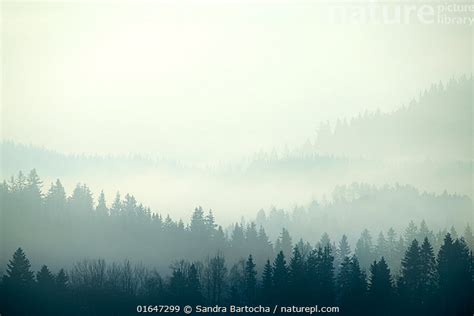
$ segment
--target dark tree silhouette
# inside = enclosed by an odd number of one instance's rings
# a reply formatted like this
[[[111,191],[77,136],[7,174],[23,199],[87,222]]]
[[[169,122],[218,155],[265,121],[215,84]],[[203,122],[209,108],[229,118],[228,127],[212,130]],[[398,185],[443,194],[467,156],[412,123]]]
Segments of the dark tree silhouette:
[[[288,302],[288,294],[289,274],[288,269],[283,251],[280,251],[274,261],[273,266],[273,290],[274,300],[280,302]]]
[[[257,295],[257,285],[256,274],[257,276],[256,266],[251,255],[250,254],[245,264],[244,277],[244,297],[246,305],[251,305],[255,304]]]
[[[438,266],[440,294],[442,303],[441,310],[445,315],[469,315],[472,311],[472,298],[474,295],[472,285],[472,275],[470,258],[468,249],[463,239],[453,240],[450,234],[447,234],[441,247],[438,254]]]
[[[420,249],[420,259],[421,263],[420,272],[420,302],[419,302],[424,313],[428,314],[432,314],[436,311],[433,308],[436,299],[435,295],[437,291],[436,260],[434,254],[433,249],[428,239],[428,237],[424,237],[423,243]]]
[[[3,278],[4,282],[13,284],[21,286],[25,285],[26,286],[34,281],[34,273],[30,270],[31,266],[29,261],[26,256],[24,252],[21,248],[18,248],[13,255],[13,258],[8,262],[6,274]]]
[[[288,267],[283,252],[278,254],[272,266],[269,259],[263,269],[261,285],[257,296],[257,270],[251,254],[246,261],[239,260],[228,275],[223,255],[218,254],[203,264],[199,262],[178,261],[172,265],[172,273],[165,283],[156,272],[128,262],[107,264],[104,260],[84,260],[76,263],[70,273],[70,279],[63,269],[54,275],[44,264],[34,279],[29,261],[21,249],[17,250],[10,261],[0,286],[0,312],[9,315],[78,315],[87,314],[110,315],[129,315],[139,304],[205,304],[209,305],[242,304],[250,305],[271,304],[312,305],[315,301],[322,306],[339,306],[343,315],[472,315],[473,257],[462,238],[453,240],[448,233],[438,255],[436,265],[432,248],[426,237],[421,247],[416,240],[411,243],[401,264],[401,273],[397,283],[398,287],[394,286],[389,268],[384,257],[370,265],[369,285],[356,257],[345,256],[334,283],[332,248],[328,245],[315,249],[305,258],[299,252],[300,247],[296,246]]]
[[[420,313],[420,305],[417,303],[421,301],[421,294],[423,285],[421,275],[422,271],[421,269],[422,265],[420,252],[421,250],[418,241],[414,239],[407,250],[401,264],[401,274],[398,283],[399,294],[405,303],[405,308],[404,312],[409,315],[416,315]]]
[[[337,280],[337,286],[339,295],[338,302],[343,312],[348,315],[357,314],[366,304],[366,295],[367,288],[366,275],[361,269],[357,258],[354,256],[351,258],[346,257],[343,262]]]
[[[267,303],[267,304],[272,302],[274,297],[273,294],[273,269],[269,259],[267,260],[263,270],[262,277],[262,279],[260,291],[260,298],[263,303]]]
[[[301,255],[298,247],[294,247],[293,254],[290,260],[289,267],[289,297],[291,301],[298,305],[302,305],[306,298],[306,291],[305,264]]]
[[[2,301],[3,309],[6,314],[19,315],[26,315],[34,311],[33,301],[34,293],[34,274],[31,270],[31,266],[29,261],[22,249],[18,248],[13,255],[7,266],[6,275],[3,276],[2,283]]]
[[[334,262],[335,270],[337,273],[339,270],[340,266],[345,258],[350,256],[351,252],[350,246],[346,235],[343,235],[336,250],[335,254],[335,258]]]
[[[22,173],[8,181],[0,184],[0,199],[3,218],[13,225],[4,225],[8,245],[25,245],[37,254],[47,250],[51,258],[66,254],[77,257],[110,258],[111,252],[117,256],[114,260],[130,257],[146,260],[146,268],[140,264],[134,265],[129,261],[106,263],[105,259],[85,259],[53,273],[45,266],[33,274],[28,258],[21,249],[6,249],[13,253],[0,284],[0,314],[12,315],[131,315],[138,304],[190,304],[223,305],[233,303],[252,305],[265,304],[312,305],[316,302],[322,306],[339,305],[343,314],[448,315],[471,315],[473,311],[474,265],[472,253],[468,250],[472,240],[472,231],[468,225],[463,234],[465,239],[452,237],[457,233],[454,229],[432,232],[423,221],[418,227],[413,223],[409,224],[403,238],[392,229],[379,234],[374,245],[367,229],[362,234],[352,258],[348,239],[344,235],[337,248],[325,232],[316,246],[301,238],[291,250],[292,239],[288,230],[282,230],[275,246],[280,250],[277,256],[262,225],[259,230],[253,222],[236,224],[229,230],[230,236],[215,221],[211,210],[206,215],[201,207],[195,210],[190,225],[152,212],[127,193],[122,201],[118,193],[108,212],[104,193],[99,195],[96,206],[86,185],[78,185],[71,196],[67,199],[60,180],[54,182],[45,196],[41,195],[41,181],[34,170],[27,177]],[[33,242],[22,233],[29,229],[40,229],[47,232]],[[369,285],[366,280],[365,269],[370,268]],[[272,214],[268,216],[259,216],[261,221],[274,218]],[[257,282],[257,271],[261,271],[261,283]],[[171,264],[171,273],[161,267]],[[152,267],[159,269],[164,278],[155,270],[148,270]],[[414,236],[422,239],[404,240]],[[83,233],[84,226],[88,228],[88,234]],[[367,267],[363,266],[358,262],[367,262]],[[218,253],[206,260],[207,255]],[[228,274],[227,261],[231,267]],[[417,240],[423,240],[421,247]]]
[[[379,262],[374,261],[370,268],[369,285],[369,295],[371,310],[372,314],[376,315],[389,314],[393,314],[393,287],[390,271],[384,257],[382,257]]]

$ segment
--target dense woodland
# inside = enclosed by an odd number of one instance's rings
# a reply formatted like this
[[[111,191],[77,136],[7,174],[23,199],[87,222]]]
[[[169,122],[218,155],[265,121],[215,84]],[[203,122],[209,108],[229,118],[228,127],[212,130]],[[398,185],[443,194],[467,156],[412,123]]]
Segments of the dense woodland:
[[[224,306],[228,305],[247,306],[271,306],[275,305],[337,307],[342,315],[472,315],[474,308],[474,257],[463,239],[454,239],[448,232],[436,256],[427,237],[420,244],[416,239],[411,242],[402,259],[400,273],[396,276],[390,270],[384,257],[371,263],[368,274],[362,269],[356,255],[349,255],[348,249],[341,262],[336,263],[334,253],[329,245],[308,251],[297,246],[293,248],[292,256],[287,258],[281,250],[272,262],[268,260],[260,274],[251,255],[230,265],[223,255],[217,254],[204,261],[178,261],[171,266],[171,275],[163,279],[158,272],[128,262],[107,264],[103,259],[78,261],[67,273],[64,268],[53,274],[45,264],[35,274],[31,269],[30,262],[22,249],[18,248],[9,262],[1,283],[0,312],[7,315],[135,315],[137,306],[150,306],[162,304],[185,305]]]
[[[212,211],[206,212],[200,207],[195,209],[189,224],[156,214],[127,193],[123,198],[118,194],[109,207],[102,192],[95,202],[92,193],[86,185],[80,183],[68,197],[59,179],[44,193],[43,184],[34,169],[26,175],[21,173],[0,185],[0,200],[2,204],[2,233],[2,258],[13,257],[2,265],[4,275],[1,285],[1,313],[7,315],[129,315],[136,312],[136,305],[176,304],[205,305],[268,305],[272,304],[338,306],[343,314],[356,315],[472,315],[474,234],[468,224],[461,235],[455,229],[432,231],[424,221],[417,225],[411,221],[403,232],[397,234],[393,228],[374,237],[365,229],[353,245],[345,235],[333,242],[327,233],[323,233],[319,241],[294,240],[287,229],[283,228],[274,242],[270,240],[264,228],[253,223],[237,223],[228,229],[216,225]]]
[[[448,230],[442,229],[433,232],[423,220],[418,226],[411,221],[403,231],[397,233],[393,228],[372,234],[368,229],[362,230],[353,238],[344,235],[331,237],[328,233],[314,226],[310,237],[311,223],[317,221],[318,217],[311,218],[312,214],[319,214],[322,210],[300,213],[306,216],[286,216],[284,212],[270,213],[267,219],[260,213],[255,222],[237,223],[226,229],[216,224],[212,211],[205,212],[200,206],[196,208],[188,224],[154,212],[136,201],[132,195],[127,194],[122,198],[118,192],[109,207],[102,192],[95,202],[89,188],[83,184],[77,185],[70,196],[66,196],[65,190],[59,180],[51,184],[48,191],[43,194],[42,183],[34,169],[27,175],[19,174],[0,185],[0,195],[3,223],[9,223],[2,227],[2,267],[6,265],[6,258],[21,245],[36,262],[43,262],[55,269],[70,266],[73,261],[85,258],[102,258],[112,261],[120,261],[127,257],[142,262],[145,266],[157,268],[162,273],[166,272],[170,263],[183,258],[190,260],[202,260],[218,251],[231,263],[252,254],[258,268],[263,268],[266,260],[274,258],[281,250],[288,259],[295,244],[307,253],[319,246],[330,246],[337,262],[342,262],[341,247],[348,245],[358,257],[363,269],[367,271],[372,260],[379,260],[383,256],[392,271],[397,272],[405,251],[412,239],[423,240],[426,236],[437,253]],[[471,226],[462,227],[457,227],[460,233],[453,227],[448,228],[454,239],[461,235],[472,250],[474,240]],[[273,233],[271,238],[267,233],[267,227]],[[299,232],[297,224],[302,226]],[[301,237],[301,231],[307,235]]]
[[[388,229],[381,234],[387,237],[394,234],[389,231],[390,226],[399,231],[404,231],[407,223],[400,223],[400,218],[416,222],[420,227],[409,227],[410,232],[419,229],[418,239],[435,234],[438,240],[435,244],[440,245],[442,238],[446,234],[445,230],[447,223],[463,229],[467,221],[473,217],[472,201],[469,197],[445,192],[441,194],[422,192],[410,185],[379,186],[358,183],[337,186],[327,201],[314,200],[309,204],[295,207],[290,211],[274,207],[267,210],[260,210],[255,217],[255,223],[264,227],[270,238],[276,239],[284,226],[296,239],[302,238],[313,243],[318,241],[320,236],[314,234],[317,232],[336,232],[341,231],[352,240],[359,238],[360,232],[366,228],[375,232],[374,239],[378,238],[378,234],[382,228]],[[431,232],[424,222],[424,218],[429,219],[429,223],[436,232]],[[407,240],[411,240],[417,233],[411,232]],[[359,219],[370,219],[370,221],[363,221]],[[434,241],[433,236],[429,239]]]

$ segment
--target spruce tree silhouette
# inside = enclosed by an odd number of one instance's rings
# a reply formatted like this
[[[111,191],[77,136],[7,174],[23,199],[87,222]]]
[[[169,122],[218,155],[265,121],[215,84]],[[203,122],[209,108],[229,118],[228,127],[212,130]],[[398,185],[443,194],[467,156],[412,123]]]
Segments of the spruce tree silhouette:
[[[370,268],[369,285],[369,298],[371,307],[370,312],[374,315],[389,315],[393,314],[393,287],[390,271],[384,257],[382,257],[379,262],[374,261]]]
[[[119,192],[117,192],[114,199],[113,203],[110,210],[110,215],[113,216],[119,216],[122,212],[122,207],[121,196]]]
[[[283,302],[288,302],[288,292],[289,276],[288,269],[283,251],[280,251],[274,261],[273,266],[273,289],[274,289],[273,293],[275,301],[285,303]]]
[[[69,279],[67,275],[64,270],[65,269],[60,269],[55,278],[55,289],[54,294],[52,297],[55,302],[53,305],[56,311],[56,315],[68,315],[70,312],[71,303],[69,287]]]
[[[3,277],[4,282],[13,284],[21,286],[24,285],[29,285],[34,281],[33,272],[30,270],[31,266],[29,261],[22,249],[18,248],[13,255],[13,258],[9,262],[7,266],[6,276]]]
[[[321,295],[322,290],[319,286],[319,265],[321,264],[320,251],[321,248],[317,248],[312,250],[309,255],[306,261],[305,269],[308,289],[306,295],[306,300],[309,302],[316,302],[320,301],[322,294]]]
[[[55,280],[53,275],[50,271],[46,265],[43,265],[40,271],[36,274],[37,283],[37,287],[38,293],[36,296],[36,300],[37,310],[46,315],[52,314],[58,303],[56,295]]]
[[[259,296],[262,302],[268,304],[274,301],[273,296],[274,295],[273,288],[273,269],[269,259],[267,260],[263,270],[262,277],[262,279],[260,291],[260,296]]]
[[[279,237],[276,242],[275,249],[278,252],[282,251],[284,255],[284,256],[289,258],[292,254],[292,249],[293,251],[292,244],[292,239],[287,229],[283,228]]]
[[[340,266],[345,258],[350,256],[351,251],[349,243],[346,235],[344,234],[341,239],[336,250],[334,258],[334,264],[335,270],[338,274]]]
[[[57,275],[56,274],[55,281],[56,285],[59,290],[64,290],[68,288],[68,285],[69,279],[64,270],[65,269],[60,269],[60,270]]]
[[[306,294],[307,292],[306,287],[305,268],[305,264],[300,253],[299,248],[295,246],[293,250],[293,255],[290,260],[289,269],[289,298],[291,302],[297,305],[303,305],[306,299]]]
[[[189,268],[186,285],[187,287],[186,291],[187,297],[185,301],[185,304],[195,305],[204,303],[203,302],[203,298],[201,292],[201,286],[197,269],[194,263],[193,262]]]
[[[363,310],[363,306],[366,306],[366,297],[367,285],[365,273],[361,269],[357,257],[354,256],[351,258],[346,257],[341,265],[340,271],[337,278],[338,300],[337,298],[338,303],[341,307],[342,313],[346,315],[363,315],[368,312]]]
[[[103,191],[101,191],[101,192],[98,199],[98,203],[96,209],[96,214],[101,217],[104,217],[108,215],[109,211],[106,205],[105,195]]]
[[[64,212],[66,208],[66,203],[67,203],[65,190],[61,183],[58,178],[55,183],[51,183],[51,186],[44,200],[44,205],[46,210],[50,210],[52,217],[56,218],[65,216]]]
[[[22,249],[18,248],[14,253],[12,258],[7,265],[6,275],[3,276],[2,289],[3,295],[2,302],[6,314],[17,315],[26,315],[34,311],[34,275],[31,270],[31,266],[29,261]]]
[[[244,277],[244,299],[246,304],[250,306],[255,304],[256,300],[257,290],[257,285],[256,274],[257,276],[256,266],[251,255],[250,254],[245,264]]]
[[[427,314],[431,314],[435,313],[435,308],[437,300],[435,296],[437,289],[437,281],[436,260],[434,254],[433,249],[428,239],[428,237],[424,237],[424,239],[420,249],[420,259],[421,263],[420,272],[420,281],[421,285],[420,290],[420,302],[421,308],[423,313]]]
[[[322,303],[331,306],[334,302],[335,298],[334,271],[334,258],[332,254],[332,249],[330,244],[328,244],[323,248],[318,249],[318,257],[320,258],[320,262],[317,266],[318,282],[318,286],[322,291],[320,297]]]
[[[55,280],[53,275],[50,271],[46,265],[43,265],[41,269],[36,275],[36,279],[39,287],[44,289],[48,289],[50,290],[54,287],[55,283]]]
[[[422,274],[421,268],[422,266],[419,243],[416,239],[414,239],[407,250],[401,264],[401,274],[398,283],[398,288],[399,294],[404,304],[404,313],[408,315],[417,315],[421,313],[421,307],[419,303],[421,300],[421,294],[423,285],[421,276]]]

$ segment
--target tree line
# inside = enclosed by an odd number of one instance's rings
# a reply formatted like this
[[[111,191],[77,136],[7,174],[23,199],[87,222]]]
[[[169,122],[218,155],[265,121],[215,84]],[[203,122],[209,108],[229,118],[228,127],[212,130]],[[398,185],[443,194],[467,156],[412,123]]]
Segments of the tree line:
[[[337,267],[347,255],[356,254],[363,270],[368,271],[371,263],[384,257],[392,272],[399,273],[401,260],[412,239],[422,240],[427,237],[435,252],[439,251],[448,230],[432,231],[424,221],[417,225],[410,221],[404,232],[398,233],[392,228],[375,236],[365,229],[352,244],[345,234],[336,241],[323,231],[319,230],[320,238],[294,238],[291,233],[304,229],[305,225],[295,225],[301,221],[312,222],[310,211],[291,218],[282,211],[275,211],[266,216],[260,212],[255,222],[237,223],[227,228],[217,225],[212,211],[205,212],[201,206],[195,209],[188,224],[154,212],[137,201],[133,195],[117,193],[112,203],[108,204],[102,191],[95,201],[91,190],[84,184],[78,184],[68,197],[61,181],[57,179],[44,193],[42,182],[34,169],[26,175],[21,173],[0,185],[0,201],[3,221],[9,225],[3,225],[3,249],[8,252],[1,256],[0,265],[5,265],[8,254],[14,251],[19,245],[31,252],[35,260],[45,262],[55,257],[52,268],[69,267],[72,261],[87,257],[98,257],[113,261],[120,261],[126,258],[137,258],[146,265],[155,267],[161,272],[167,271],[168,264],[179,259],[200,260],[219,251],[231,263],[252,253],[258,268],[263,269],[267,259],[273,260],[280,251],[289,259],[296,245],[304,254],[329,244]],[[472,229],[468,224],[460,235],[453,226],[448,232],[455,240],[462,235],[469,248],[473,249],[474,241]],[[271,222],[271,235],[277,235],[271,238],[266,229]],[[316,237],[318,230],[313,228],[312,234]]]
[[[330,126],[329,122],[320,124],[316,140],[307,149],[320,153],[330,154],[338,156],[356,157],[406,158],[425,159],[432,156],[440,160],[457,160],[471,161],[470,149],[472,125],[472,104],[471,99],[473,79],[472,74],[449,80],[444,84],[433,84],[429,89],[422,92],[417,99],[412,100],[408,105],[390,113],[383,113],[379,111],[372,113],[365,112],[354,118],[338,120],[334,126]],[[383,136],[378,133],[382,128],[384,131]],[[365,142],[360,142],[361,138]]]
[[[377,247],[376,243],[382,243],[388,242],[397,243],[401,234],[405,242],[405,247],[414,238],[421,240],[427,236],[435,249],[439,249],[444,237],[448,232],[453,233],[451,225],[461,229],[460,234],[464,233],[466,222],[472,222],[472,200],[468,197],[445,192],[440,194],[422,192],[410,185],[388,185],[378,186],[361,183],[351,183],[353,184],[336,186],[328,200],[320,199],[304,205],[295,206],[293,209],[287,210],[274,207],[266,210],[259,210],[255,218],[256,224],[264,227],[270,238],[276,238],[281,231],[282,226],[288,229],[296,239],[302,238],[312,243],[317,242],[319,238],[318,234],[313,233],[319,231],[336,232],[340,235],[345,234],[353,241],[360,237],[360,232],[366,228],[375,233],[371,235],[373,248]],[[387,224],[392,226],[393,230],[402,233],[396,236]],[[428,217],[430,227],[423,221]],[[403,251],[398,256],[396,262],[400,261]],[[411,219],[415,223],[409,223]],[[409,227],[405,226],[408,221]],[[465,236],[466,241],[470,239]]]
[[[463,238],[455,239],[448,232],[436,256],[427,237],[420,243],[415,239],[411,242],[402,259],[400,273],[392,274],[384,257],[371,263],[367,274],[362,268],[356,255],[347,255],[336,265],[333,251],[329,245],[317,247],[308,252],[295,245],[289,259],[281,250],[273,261],[267,260],[262,271],[258,270],[251,254],[229,266],[224,256],[218,253],[204,261],[177,261],[171,265],[171,274],[164,278],[156,271],[128,262],[107,264],[103,259],[78,261],[67,273],[63,268],[53,274],[45,264],[35,274],[24,251],[19,247],[10,260],[0,285],[0,312],[5,315],[130,315],[136,313],[137,305],[143,306],[163,304],[169,305],[238,306],[273,306],[277,304],[281,306],[338,306],[342,315],[471,315],[474,311],[474,257]]]

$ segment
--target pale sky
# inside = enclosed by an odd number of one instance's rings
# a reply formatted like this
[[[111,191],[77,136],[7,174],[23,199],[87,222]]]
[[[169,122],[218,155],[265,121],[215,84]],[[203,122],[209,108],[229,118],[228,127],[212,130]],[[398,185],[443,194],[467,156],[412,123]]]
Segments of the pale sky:
[[[169,157],[191,162],[199,162],[235,159],[263,149],[298,145],[315,136],[318,122],[353,116],[365,110],[391,111],[407,103],[431,84],[472,72],[472,28],[464,26],[428,25],[365,25],[332,23],[327,11],[320,6],[295,2],[255,3],[234,0],[228,4],[208,3],[137,2],[116,4],[73,2],[2,2],[2,104],[1,119],[3,139],[44,146],[61,152],[112,154],[140,153]]]

